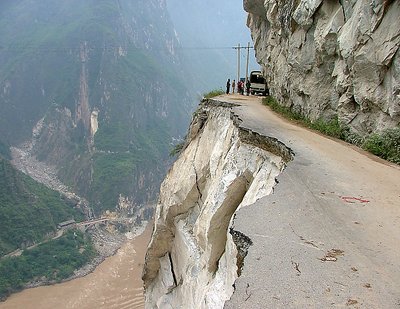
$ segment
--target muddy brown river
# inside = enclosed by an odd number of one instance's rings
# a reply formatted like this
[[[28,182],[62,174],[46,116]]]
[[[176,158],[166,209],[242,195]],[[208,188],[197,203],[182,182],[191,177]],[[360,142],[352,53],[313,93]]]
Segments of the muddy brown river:
[[[135,309],[144,308],[144,304],[143,287],[141,277],[145,252],[151,235],[152,227],[149,223],[143,234],[125,243],[114,256],[108,258],[102,263],[90,274],[84,277],[60,284],[30,289],[14,294],[4,302],[0,303],[0,309],[67,309],[76,308],[83,309],[116,308],[121,309],[130,308]]]

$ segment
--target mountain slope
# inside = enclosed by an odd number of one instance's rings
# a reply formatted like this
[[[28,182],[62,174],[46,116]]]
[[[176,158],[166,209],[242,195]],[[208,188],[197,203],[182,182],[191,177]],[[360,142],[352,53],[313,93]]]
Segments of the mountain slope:
[[[0,254],[2,256],[18,248],[31,245],[44,239],[46,236],[55,232],[59,223],[73,218],[77,220],[83,217],[82,213],[78,209],[74,208],[74,204],[59,194],[34,181],[27,176],[13,168],[8,161],[0,157]]]
[[[87,197],[94,206],[96,213],[116,207],[120,193],[133,204],[140,204],[154,199],[160,181],[168,165],[168,153],[175,139],[185,132],[192,105],[177,48],[178,44],[166,8],[165,2],[161,0],[141,1],[120,0],[55,2],[48,0],[8,2],[0,14],[0,61],[5,64],[0,68],[0,84],[3,90],[0,95],[0,139],[14,146],[30,140],[31,153],[39,159],[58,168],[60,178],[80,194]]]

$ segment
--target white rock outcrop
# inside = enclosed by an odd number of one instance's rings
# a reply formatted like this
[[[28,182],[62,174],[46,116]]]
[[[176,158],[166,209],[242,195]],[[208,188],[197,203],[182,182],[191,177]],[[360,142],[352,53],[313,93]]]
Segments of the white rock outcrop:
[[[362,135],[392,127],[398,126],[400,121],[400,1],[386,0],[347,0],[343,1],[301,0],[244,0],[244,9],[249,12],[248,25],[251,30],[258,61],[262,66],[269,84],[270,92],[283,104],[313,120],[321,118],[328,120],[338,118],[340,123],[349,127],[355,132]]]
[[[292,157],[291,151],[274,139],[262,136],[240,127],[240,119],[234,116],[229,105],[213,101],[207,101],[202,103],[191,124],[184,150],[169,172],[161,187],[160,197],[155,216],[155,227],[147,253],[143,276],[145,286],[146,308],[223,308],[224,304],[232,295],[234,282],[240,273],[251,239],[231,228],[235,212],[240,207],[252,204],[258,199],[271,193],[275,184],[275,179]]]

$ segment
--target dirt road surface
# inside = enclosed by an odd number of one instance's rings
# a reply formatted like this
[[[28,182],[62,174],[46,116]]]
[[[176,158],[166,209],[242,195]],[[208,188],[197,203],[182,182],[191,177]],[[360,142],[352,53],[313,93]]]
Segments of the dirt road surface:
[[[295,157],[279,177],[273,194],[257,201],[254,205],[240,209],[236,216],[234,228],[249,236],[253,243],[246,258],[242,276],[236,281],[236,292],[224,308],[258,309],[270,308],[400,308],[400,168],[343,142],[325,137],[312,131],[295,125],[271,112],[267,107],[262,106],[260,98],[235,95],[224,95],[216,99],[237,104],[232,110],[243,120],[243,126],[263,135],[275,137],[293,150]]]

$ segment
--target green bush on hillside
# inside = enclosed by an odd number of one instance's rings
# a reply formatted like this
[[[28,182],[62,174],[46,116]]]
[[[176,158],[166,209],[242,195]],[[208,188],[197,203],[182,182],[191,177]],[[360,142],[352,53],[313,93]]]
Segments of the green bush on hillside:
[[[170,152],[170,156],[173,157],[180,154],[182,152],[183,148],[185,145],[185,141],[183,141],[175,145],[174,146],[171,150]]]
[[[209,99],[223,94],[226,93],[221,89],[217,89],[213,90],[207,93],[203,94],[203,96],[205,99]]]
[[[394,128],[385,130],[380,133],[374,133],[367,137],[363,143],[362,148],[382,158],[400,165],[400,127]]]
[[[309,127],[327,135],[332,137],[341,138],[343,137],[343,129],[340,125],[337,116],[336,118],[329,120],[331,121],[327,121],[320,119],[316,120],[315,122],[310,122],[310,123]]]

